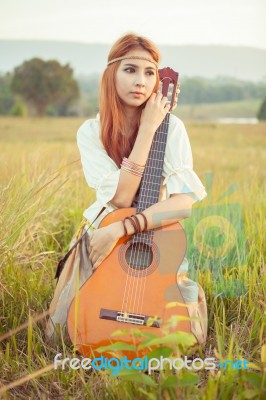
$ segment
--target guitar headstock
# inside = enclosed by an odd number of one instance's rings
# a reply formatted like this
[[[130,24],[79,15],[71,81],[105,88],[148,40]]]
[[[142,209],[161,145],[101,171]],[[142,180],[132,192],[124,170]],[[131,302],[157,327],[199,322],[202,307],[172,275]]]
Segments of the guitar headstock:
[[[167,67],[158,70],[160,81],[160,89],[163,95],[167,97],[170,104],[171,104],[170,111],[171,111],[176,107],[178,99],[178,95],[180,92],[180,86],[178,82],[179,73],[174,71],[174,70],[169,67]]]

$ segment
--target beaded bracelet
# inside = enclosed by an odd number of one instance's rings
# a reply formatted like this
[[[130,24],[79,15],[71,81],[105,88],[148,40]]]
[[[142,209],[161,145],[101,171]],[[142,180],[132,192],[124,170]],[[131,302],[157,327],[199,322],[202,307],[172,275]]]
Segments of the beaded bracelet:
[[[136,176],[142,177],[143,173],[141,173],[137,171],[136,171],[124,166],[121,164],[121,169],[126,171]]]
[[[128,158],[124,157],[122,163],[124,165],[129,165],[127,166],[133,167],[137,169],[144,170],[145,166],[144,164],[144,166],[133,162],[134,161],[130,161]]]
[[[145,166],[140,165],[129,160],[125,157],[124,157],[121,164],[121,169],[122,169],[137,176],[142,177],[142,176],[144,172]]]

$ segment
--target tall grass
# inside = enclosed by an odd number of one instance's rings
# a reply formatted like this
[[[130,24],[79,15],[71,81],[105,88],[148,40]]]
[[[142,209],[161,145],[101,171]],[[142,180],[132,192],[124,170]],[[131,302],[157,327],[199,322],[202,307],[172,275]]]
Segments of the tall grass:
[[[46,311],[53,294],[55,266],[59,258],[65,252],[86,208],[93,200],[95,195],[87,186],[83,176],[75,140],[75,133],[82,121],[78,119],[32,119],[0,118],[1,155],[0,160],[0,268],[1,280],[0,287],[1,301],[0,336],[5,337],[0,344],[0,395],[4,398],[29,399],[48,399],[52,398],[73,399],[172,399],[176,398],[185,399],[255,399],[264,397],[266,349],[264,342],[265,284],[265,159],[265,124],[251,125],[227,125],[191,123],[187,125],[194,156],[194,168],[206,185],[207,172],[212,174],[212,181],[208,185],[208,197],[194,206],[194,213],[202,219],[208,216],[210,208],[221,205],[229,210],[232,204],[237,204],[241,207],[245,231],[242,237],[247,250],[246,263],[238,264],[236,253],[232,254],[217,274],[202,252],[189,254],[195,276],[203,287],[207,297],[209,318],[208,340],[204,351],[198,348],[202,358],[213,356],[218,360],[243,359],[249,361],[250,370],[217,369],[213,371],[186,372],[182,371],[173,374],[167,370],[150,378],[143,373],[113,377],[107,371],[89,372],[81,370],[53,370],[53,358],[58,352],[68,356],[73,352],[70,343],[61,336],[57,343],[48,343],[44,336],[44,320],[35,321],[35,316]],[[230,285],[235,289],[236,282],[242,282],[241,291],[233,293],[227,290]],[[193,217],[184,224],[188,233],[194,229]],[[236,190],[220,199],[232,184]]]

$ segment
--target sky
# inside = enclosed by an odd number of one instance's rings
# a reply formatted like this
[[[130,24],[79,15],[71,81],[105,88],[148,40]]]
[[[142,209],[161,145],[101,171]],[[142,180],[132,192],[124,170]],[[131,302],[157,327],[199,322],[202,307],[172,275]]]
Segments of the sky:
[[[0,7],[0,39],[36,39],[92,43],[112,43],[121,35],[130,31],[146,36],[157,44],[184,45],[194,44],[199,45],[205,45],[212,44],[217,45],[245,46],[266,49],[266,0],[107,0],[46,0],[42,1],[30,0],[1,0]]]

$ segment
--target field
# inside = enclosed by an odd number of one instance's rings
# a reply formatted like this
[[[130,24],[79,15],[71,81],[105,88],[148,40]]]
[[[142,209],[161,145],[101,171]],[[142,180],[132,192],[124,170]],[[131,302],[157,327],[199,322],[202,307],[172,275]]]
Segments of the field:
[[[218,361],[233,360],[248,360],[249,370],[233,368],[186,372],[181,370],[173,374],[167,370],[154,377],[140,372],[113,377],[108,371],[54,370],[53,365],[54,356],[59,352],[71,357],[71,346],[62,338],[56,343],[46,343],[44,335],[44,319],[37,321],[35,316],[47,311],[55,285],[54,274],[57,261],[67,250],[69,243],[81,220],[83,211],[93,200],[95,195],[88,187],[83,176],[76,143],[76,131],[84,119],[70,118],[63,119],[1,117],[0,122],[0,142],[1,146],[0,163],[0,295],[0,396],[4,399],[129,399],[265,399],[266,373],[265,317],[265,234],[266,192],[265,188],[266,154],[265,145],[266,123],[251,125],[222,125],[215,123],[185,122],[190,138],[194,160],[194,169],[207,188],[208,198],[194,205],[194,212],[198,219],[207,217],[214,208],[228,218],[233,213],[232,221],[239,222],[234,210],[240,211],[241,224],[235,228],[239,237],[237,254],[229,254],[223,267],[218,274],[209,257],[204,258],[205,250],[194,254],[190,248],[193,265],[197,265],[197,278],[206,293],[209,317],[208,341],[204,350],[197,349],[201,357],[215,357]],[[184,223],[188,232],[194,229],[192,217]],[[181,345],[172,352],[181,351]],[[246,249],[246,256],[240,253]]]
[[[208,120],[210,121],[221,118],[229,117],[236,118],[256,118],[256,117],[261,105],[262,100],[252,99],[247,99],[249,100],[234,101],[222,103],[213,103],[205,104],[207,103],[199,104],[182,104],[182,101],[178,106],[178,114],[182,120]]]

